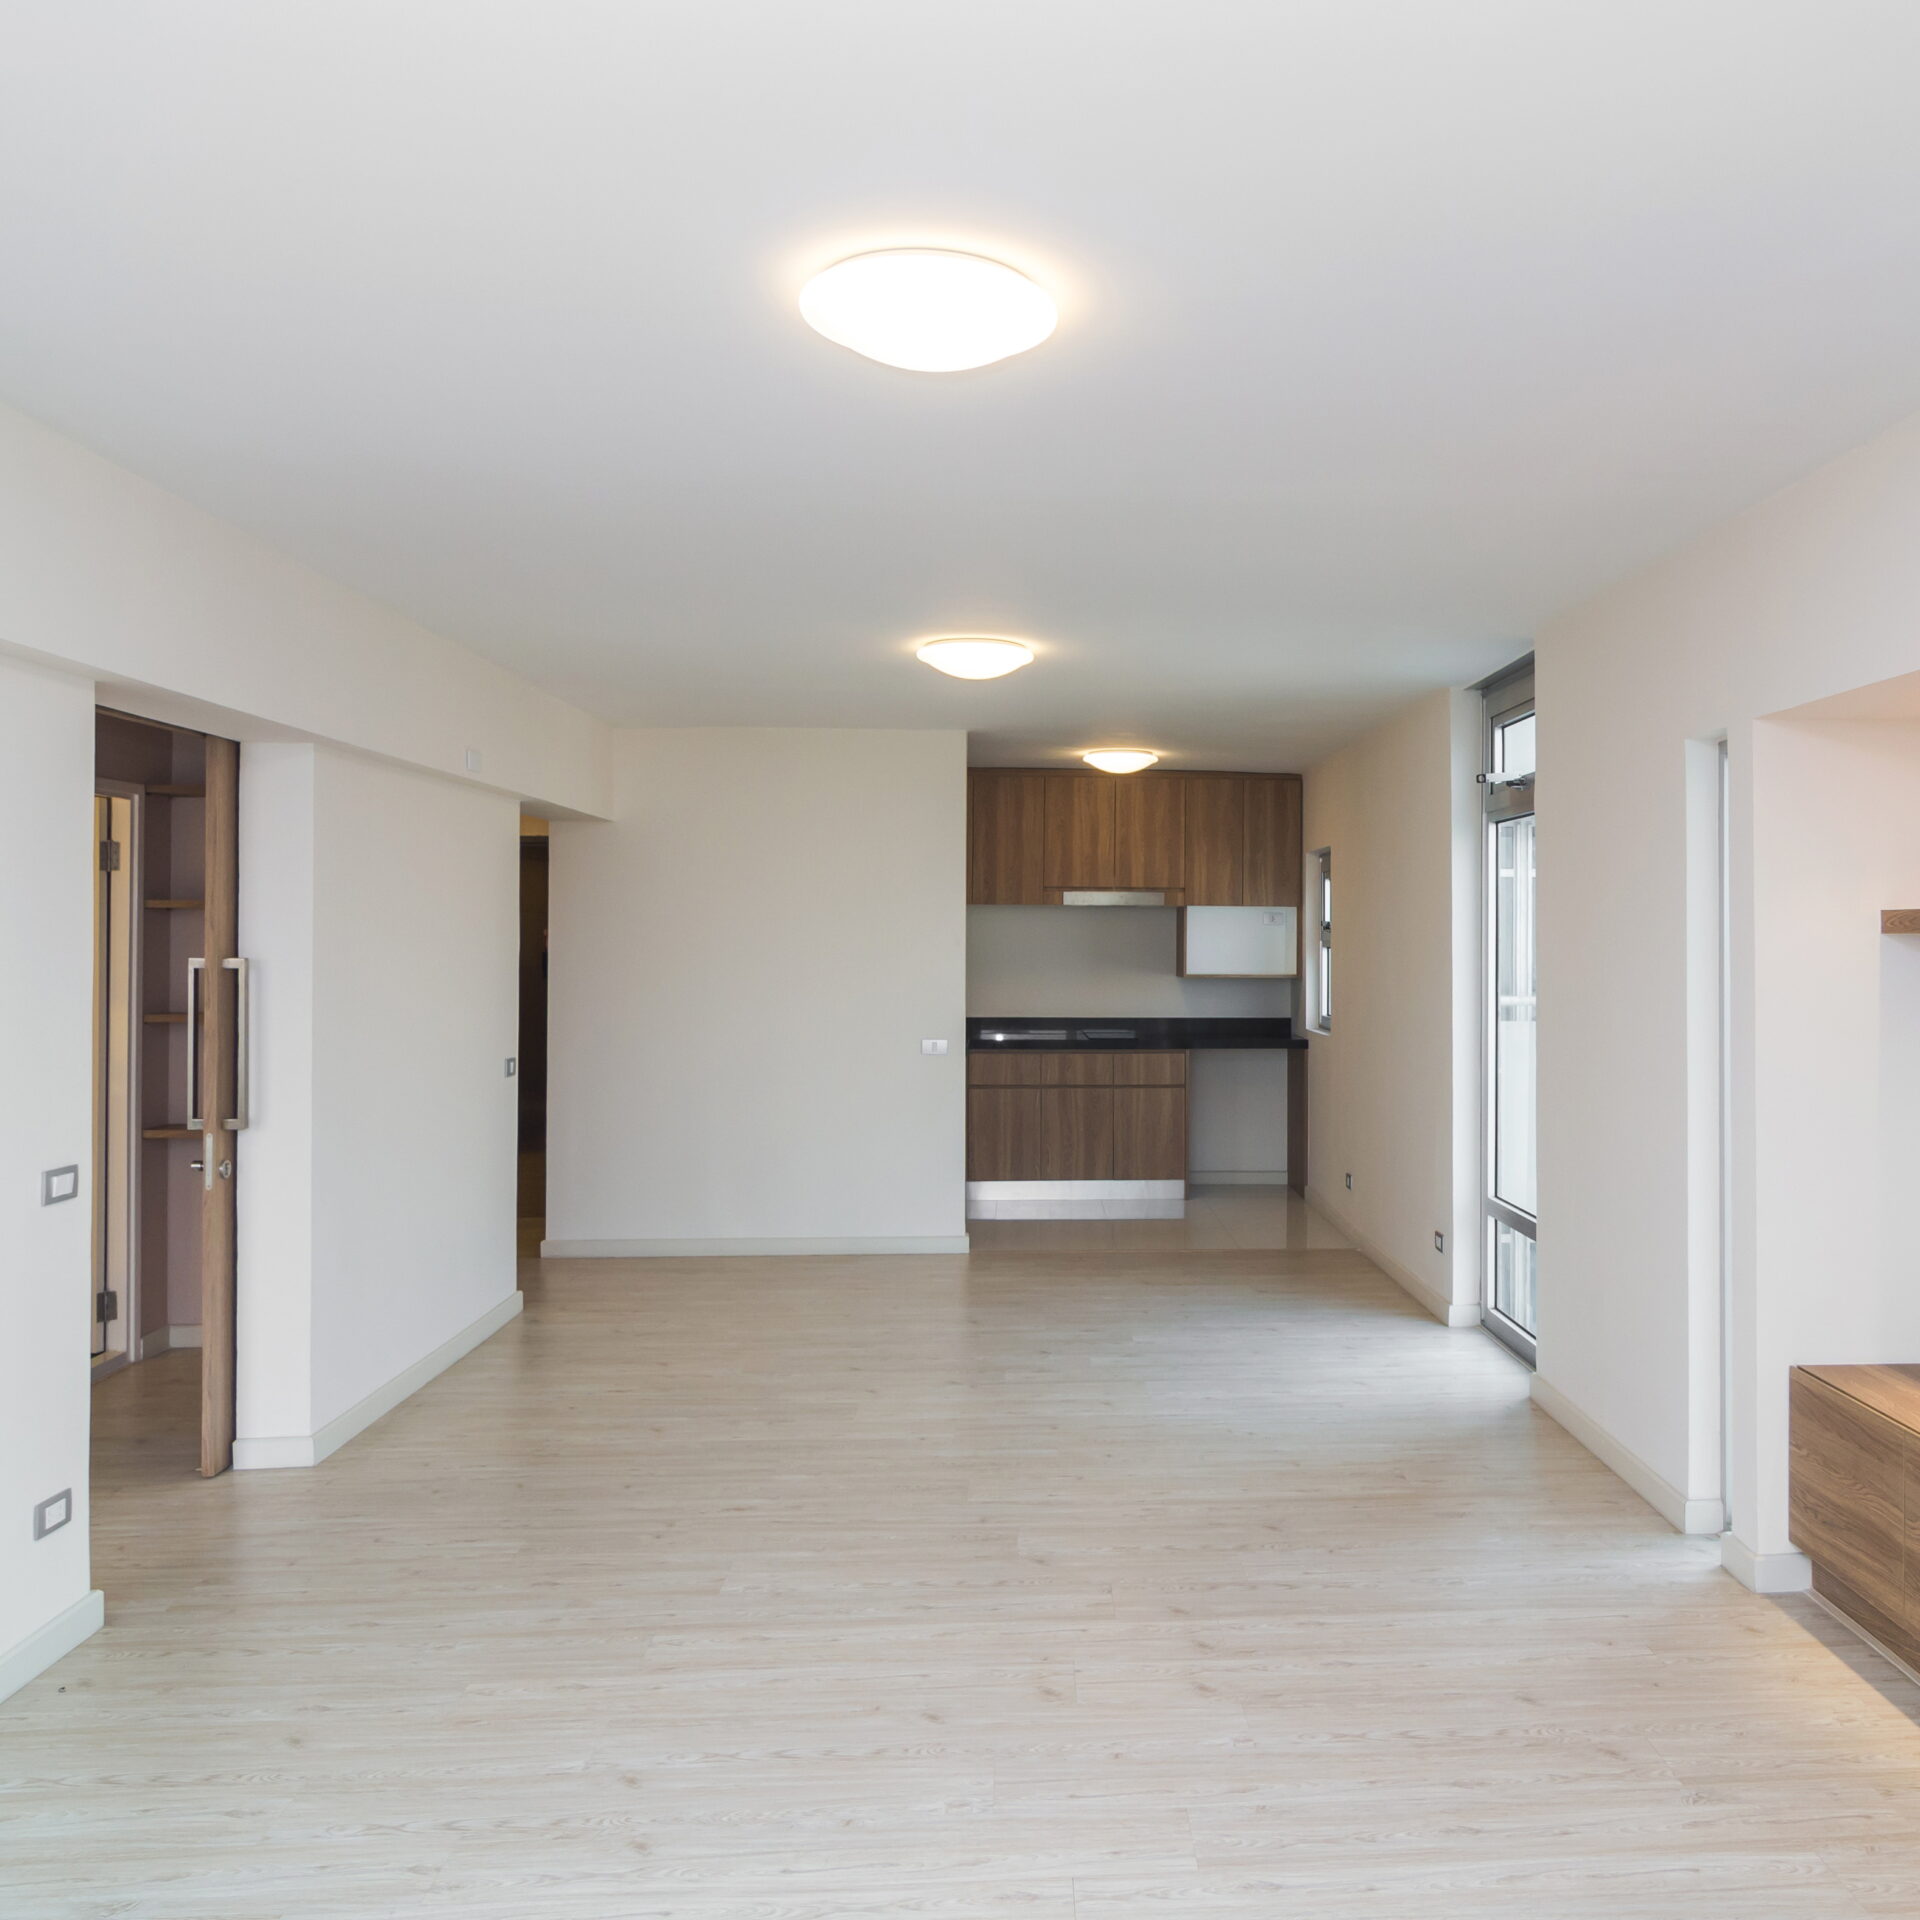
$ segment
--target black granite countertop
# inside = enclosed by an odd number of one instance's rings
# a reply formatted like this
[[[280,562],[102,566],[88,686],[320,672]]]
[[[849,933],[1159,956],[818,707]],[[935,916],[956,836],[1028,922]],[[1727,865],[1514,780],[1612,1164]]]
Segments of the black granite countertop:
[[[1305,1049],[1308,1041],[1294,1035],[1291,1018],[1159,1018],[1018,1016],[976,1016],[967,1019],[967,1050],[973,1052],[1086,1050],[1090,1051],[1236,1049]]]

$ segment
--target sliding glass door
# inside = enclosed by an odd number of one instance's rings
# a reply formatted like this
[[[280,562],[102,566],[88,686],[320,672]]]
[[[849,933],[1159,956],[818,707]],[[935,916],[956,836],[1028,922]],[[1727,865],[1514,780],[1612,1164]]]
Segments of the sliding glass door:
[[[1537,1304],[1536,1019],[1534,748],[1535,722],[1531,666],[1487,689],[1485,781],[1486,815],[1487,986],[1485,1248],[1484,1323],[1530,1362],[1534,1355]]]

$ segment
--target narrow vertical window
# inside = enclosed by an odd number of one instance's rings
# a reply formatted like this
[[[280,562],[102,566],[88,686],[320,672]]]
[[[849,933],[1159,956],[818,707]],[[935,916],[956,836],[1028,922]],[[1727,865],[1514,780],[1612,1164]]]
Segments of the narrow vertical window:
[[[1310,1025],[1321,1032],[1331,1031],[1331,973],[1333,930],[1332,903],[1332,861],[1330,849],[1321,849],[1314,855],[1315,893],[1314,917],[1318,928],[1318,949],[1312,984],[1313,999]]]

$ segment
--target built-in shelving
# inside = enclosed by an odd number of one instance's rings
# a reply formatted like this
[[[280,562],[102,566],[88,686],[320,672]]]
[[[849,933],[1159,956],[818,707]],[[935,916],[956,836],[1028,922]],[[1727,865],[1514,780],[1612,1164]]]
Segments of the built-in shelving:
[[[158,1011],[145,1013],[142,1018],[146,1024],[177,1024],[184,1023],[187,1017],[184,1012]]]
[[[197,911],[202,909],[205,903],[201,898],[148,898],[145,903],[147,909],[155,911]]]
[[[1881,916],[1881,930],[1883,934],[1905,934],[1920,933],[1920,908],[1910,909],[1893,909],[1883,910]]]
[[[190,1139],[198,1137],[198,1130],[181,1126],[163,1126],[143,1129],[142,1138],[150,1140]]]

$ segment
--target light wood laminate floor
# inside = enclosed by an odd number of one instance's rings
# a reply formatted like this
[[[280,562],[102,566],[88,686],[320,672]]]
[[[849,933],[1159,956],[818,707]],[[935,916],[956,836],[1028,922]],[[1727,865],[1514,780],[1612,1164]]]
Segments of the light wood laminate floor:
[[[430,1920],[1543,1920],[1834,1920],[1920,1913],[1920,1746],[1915,1691],[1810,1608],[1748,1595],[1528,1404],[1523,1372],[1484,1335],[1438,1327],[1350,1250],[1139,1249],[903,1259],[552,1263],[530,1271],[528,1314],[317,1470],[191,1478],[189,1353],[131,1368],[99,1389],[98,1581],[110,1597],[108,1629],[0,1709],[0,1910],[12,1920]]]

